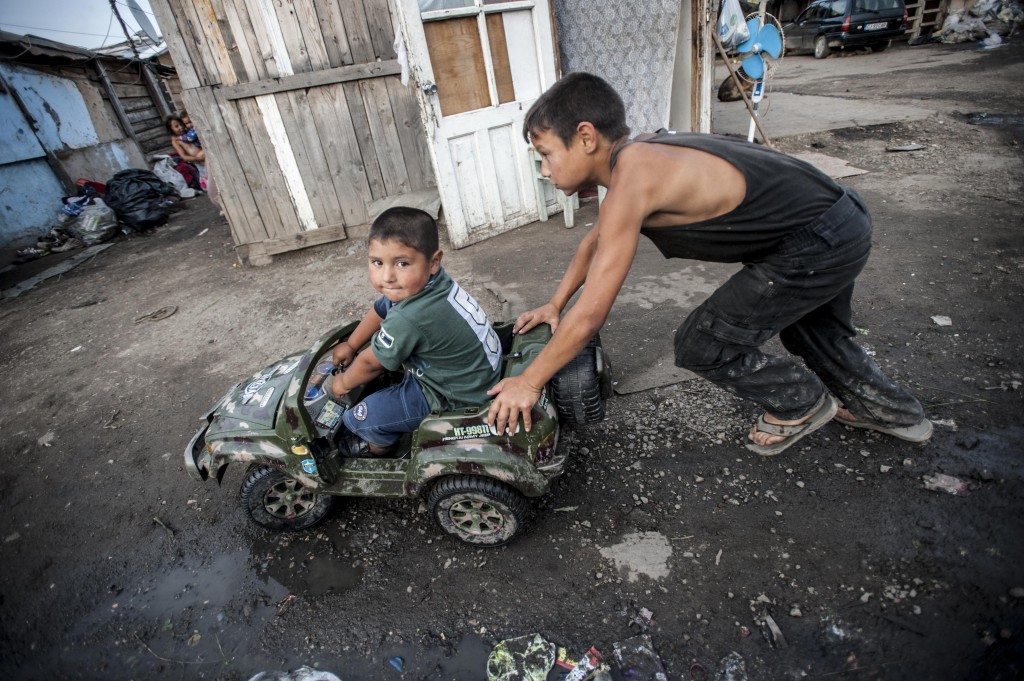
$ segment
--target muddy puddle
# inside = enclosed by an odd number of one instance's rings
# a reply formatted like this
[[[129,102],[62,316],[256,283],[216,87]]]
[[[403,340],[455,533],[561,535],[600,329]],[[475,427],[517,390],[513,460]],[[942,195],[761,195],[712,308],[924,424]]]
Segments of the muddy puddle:
[[[257,573],[268,577],[285,586],[291,594],[306,596],[321,596],[331,593],[338,594],[355,587],[359,582],[363,572],[359,560],[350,556],[347,544],[339,528],[328,523],[319,528],[306,533],[282,535],[269,534],[253,541],[252,555]]]

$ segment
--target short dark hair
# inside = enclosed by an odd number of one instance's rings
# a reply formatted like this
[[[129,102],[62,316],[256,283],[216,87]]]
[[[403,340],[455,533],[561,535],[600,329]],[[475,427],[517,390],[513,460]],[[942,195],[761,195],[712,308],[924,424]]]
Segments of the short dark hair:
[[[625,108],[621,97],[609,83],[595,75],[583,72],[574,72],[565,76],[540,96],[527,112],[523,127],[523,137],[529,142],[531,133],[552,130],[567,147],[575,136],[579,122],[590,122],[598,132],[611,141],[628,138],[630,131],[625,119]]]
[[[439,250],[439,240],[436,222],[430,214],[422,210],[409,207],[392,207],[380,214],[372,223],[367,241],[397,241],[420,252],[429,260]]]

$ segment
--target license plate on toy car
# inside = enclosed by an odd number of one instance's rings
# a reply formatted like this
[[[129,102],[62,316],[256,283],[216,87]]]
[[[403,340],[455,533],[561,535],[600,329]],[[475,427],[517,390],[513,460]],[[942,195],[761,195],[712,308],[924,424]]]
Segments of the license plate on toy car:
[[[865,25],[865,30],[877,30],[886,28],[889,22],[877,22],[875,23],[870,23]]]

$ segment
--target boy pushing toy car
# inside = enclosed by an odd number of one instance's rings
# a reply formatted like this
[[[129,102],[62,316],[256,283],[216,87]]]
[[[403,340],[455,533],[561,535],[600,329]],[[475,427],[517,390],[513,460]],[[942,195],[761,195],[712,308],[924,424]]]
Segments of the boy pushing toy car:
[[[886,433],[913,442],[927,441],[933,429],[917,399],[885,375],[853,339],[852,298],[855,280],[867,261],[871,245],[871,219],[858,193],[839,185],[812,166],[778,152],[740,140],[705,134],[662,132],[629,140],[622,100],[608,82],[587,73],[571,73],[554,85],[533,104],[524,121],[524,135],[542,157],[542,173],[567,195],[594,183],[608,188],[595,228],[582,240],[551,302],[519,316],[514,327],[522,332],[546,321],[555,333],[550,342],[523,374],[505,379],[492,388],[488,421],[500,431],[516,429],[519,417],[530,428],[530,410],[547,381],[601,328],[632,264],[640,235],[650,238],[665,257],[744,264],[742,268],[684,321],[675,334],[675,362],[765,410],[748,435],[748,448],[764,455],[776,455],[836,417],[841,423]],[[777,334],[788,351],[804,361],[768,355],[760,347]],[[579,299],[562,319],[568,301],[582,288]]]

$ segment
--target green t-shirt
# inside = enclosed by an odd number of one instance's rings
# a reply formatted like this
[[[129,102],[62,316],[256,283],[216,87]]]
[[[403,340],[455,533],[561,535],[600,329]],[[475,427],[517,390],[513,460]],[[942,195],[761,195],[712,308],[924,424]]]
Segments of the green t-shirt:
[[[421,292],[393,305],[374,306],[384,319],[380,331],[372,338],[372,349],[379,363],[392,372],[402,367],[412,373],[421,387],[432,410],[448,410],[461,407],[482,405],[491,399],[485,393],[498,382],[501,354],[500,342],[485,313],[473,297],[450,278],[442,267]]]

